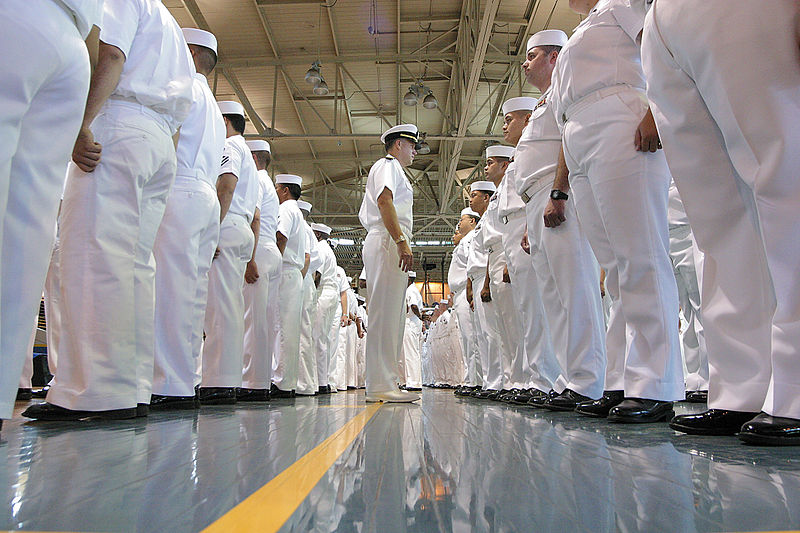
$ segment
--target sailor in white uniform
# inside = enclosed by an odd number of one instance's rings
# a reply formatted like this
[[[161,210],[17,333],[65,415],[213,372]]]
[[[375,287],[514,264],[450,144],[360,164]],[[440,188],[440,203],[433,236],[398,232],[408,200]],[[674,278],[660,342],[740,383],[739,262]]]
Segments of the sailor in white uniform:
[[[31,325],[35,320],[49,263],[53,233],[66,166],[81,125],[90,79],[89,55],[84,41],[97,44],[97,32],[89,32],[101,23],[103,0],[8,0],[0,5],[0,48],[6,60],[0,66],[0,181],[0,240],[2,244],[0,290],[0,427],[4,418],[10,418],[23,365],[31,356],[27,350]],[[100,148],[96,146],[92,157],[98,157]]]
[[[667,196],[671,177],[663,153],[659,151],[658,135],[648,106],[637,38],[643,24],[643,12],[633,9],[628,0],[571,1],[571,7],[586,16],[562,49],[553,71],[551,99],[563,139],[566,170],[557,173],[553,188],[567,194],[571,186],[578,219],[600,263],[607,272],[606,289],[619,304],[617,314],[624,319],[624,328],[608,329],[618,338],[607,337],[607,390],[623,390],[625,400],[609,410],[608,419],[616,422],[639,423],[667,420],[673,416],[672,402],[684,398],[683,374],[676,318],[678,314],[677,287],[668,254]]]
[[[698,3],[679,0],[655,3],[648,14],[642,45],[643,64],[648,77],[648,91],[669,164],[699,247],[705,253],[702,280],[702,314],[710,368],[708,404],[711,410],[694,418],[678,417],[670,426],[691,433],[737,433],[746,442],[760,444],[800,444],[800,288],[796,280],[800,265],[800,246],[796,243],[800,228],[800,183],[797,178],[800,156],[797,146],[800,136],[800,50],[797,30],[800,19],[800,7],[796,1],[783,0],[761,3],[714,0]],[[750,413],[758,413],[751,421],[736,427]]]
[[[318,388],[317,363],[313,337],[313,319],[316,314],[318,296],[316,282],[318,272],[322,265],[322,261],[317,244],[317,239],[307,219],[312,209],[312,204],[302,200],[297,203],[304,218],[304,231],[306,238],[306,248],[309,254],[309,266],[303,279],[302,292],[302,320],[300,338],[300,356],[298,370],[298,381],[296,395],[311,396],[316,395]]]
[[[366,364],[367,401],[410,402],[419,399],[419,395],[399,390],[396,365],[402,346],[404,322],[404,297],[407,284],[407,271],[411,269],[413,258],[409,243],[413,224],[413,189],[402,168],[411,164],[416,154],[418,131],[416,125],[404,124],[389,129],[381,136],[387,155],[376,162],[370,170],[364,198],[359,213],[359,218],[367,233],[362,252],[367,280],[367,299],[370,304],[371,326],[367,333]]]
[[[224,118],[227,134],[217,185],[221,223],[217,257],[213,261],[209,276],[208,299],[204,327],[206,336],[202,351],[202,377],[198,394],[200,403],[219,404],[236,402],[236,389],[242,386],[244,323],[245,304],[243,293],[244,277],[248,262],[252,260],[260,229],[259,180],[253,157],[243,137],[245,124],[243,107],[238,102],[223,101],[218,104]]]
[[[557,202],[564,194],[557,190],[551,191],[561,145],[561,137],[550,101],[551,76],[560,50],[567,42],[567,35],[559,30],[544,30],[533,35],[527,42],[527,56],[523,66],[527,81],[542,93],[516,146],[514,182],[516,190],[526,205],[528,239],[533,267],[538,279],[555,352],[561,372],[553,387],[559,396],[544,399],[543,406],[553,410],[574,410],[578,403],[600,398],[603,393],[605,373],[605,333],[599,289],[599,266],[576,216],[574,200],[564,200],[565,220],[558,220],[558,227],[545,227],[544,210],[552,196]]]
[[[275,339],[277,330],[275,324],[281,268],[281,255],[276,243],[277,222],[279,203],[275,187],[266,169],[271,161],[271,148],[268,142],[263,140],[246,141],[256,166],[259,185],[259,206],[260,218],[258,239],[254,254],[248,263],[245,272],[245,282],[243,290],[245,304],[244,323],[244,351],[242,385],[236,392],[237,401],[268,401],[272,375],[272,365]]]
[[[219,205],[215,187],[226,136],[225,124],[207,80],[217,61],[217,41],[212,33],[192,28],[184,28],[183,33],[189,47],[196,69],[193,82],[193,102],[189,115],[183,124],[177,148],[177,172],[153,250],[156,263],[155,292],[155,360],[150,409],[175,409],[196,407],[194,386],[201,380],[196,371],[200,355],[204,315],[207,302],[208,274],[219,238]]]
[[[338,304],[335,313],[335,318],[331,333],[332,339],[332,355],[329,366],[328,382],[332,393],[341,390],[346,390],[346,333],[345,329],[349,323],[348,300],[348,294],[350,287],[347,276],[343,268],[336,265],[336,281],[339,294]]]
[[[416,391],[421,390],[421,357],[420,350],[422,331],[422,315],[423,301],[421,293],[415,284],[417,272],[409,271],[408,276],[409,280],[405,295],[406,315],[403,342],[402,359],[405,376],[400,376],[407,390]]]
[[[318,390],[320,394],[330,393],[329,380],[329,367],[333,354],[332,349],[336,344],[337,337],[332,338],[332,331],[339,331],[333,329],[336,318],[336,310],[340,308],[341,299],[336,274],[337,262],[333,251],[328,243],[332,229],[325,224],[313,223],[311,227],[317,239],[317,247],[321,262],[319,271],[318,302],[313,327],[314,348],[316,355],[316,361]]]
[[[301,195],[302,177],[290,174],[278,174],[276,178],[276,190],[280,203],[276,239],[278,248],[282,253],[282,269],[279,293],[279,327],[273,364],[273,382],[270,397],[279,398],[293,398],[296,393],[300,352],[300,330],[302,314],[302,283],[310,263],[310,253],[306,248],[305,222],[296,202]]]
[[[462,211],[454,238],[455,248],[452,254],[450,266],[448,272],[448,284],[452,293],[454,311],[458,324],[464,361],[465,373],[460,379],[453,382],[462,385],[455,393],[461,395],[481,387],[481,380],[480,361],[477,347],[474,341],[473,314],[466,296],[467,264],[470,243],[474,237],[474,230],[481,216],[469,207],[465,207]]]
[[[59,374],[52,384],[45,404],[28,409],[27,416],[42,419],[74,419],[86,417],[129,418],[146,413],[150,401],[154,356],[154,261],[151,253],[177,167],[173,137],[191,110],[194,66],[180,28],[163,3],[150,0],[106,0],[101,27],[98,63],[91,85],[81,132],[72,155],[77,165],[71,164],[61,211],[62,334],[59,349]],[[56,118],[48,111],[48,125]],[[51,231],[52,221],[48,216],[47,231]],[[66,92],[53,97],[64,100]],[[102,149],[98,163],[96,149]]]

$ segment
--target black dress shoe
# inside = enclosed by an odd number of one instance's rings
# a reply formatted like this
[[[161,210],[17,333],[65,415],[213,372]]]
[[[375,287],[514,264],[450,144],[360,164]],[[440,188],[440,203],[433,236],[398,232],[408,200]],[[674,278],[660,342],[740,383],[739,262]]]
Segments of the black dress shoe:
[[[783,417],[775,417],[762,412],[748,422],[744,423],[738,434],[739,439],[749,444],[783,446],[793,446],[800,445],[800,419],[796,419]]]
[[[510,403],[513,397],[523,391],[518,388],[514,388],[502,393],[498,398],[499,401],[506,403]]]
[[[414,387],[406,386],[405,389],[407,391],[419,392],[423,390],[422,389],[421,387]]]
[[[515,395],[510,399],[509,403],[516,405],[526,405],[530,399],[537,395],[544,395],[547,394],[534,388],[520,390],[516,395]]]
[[[136,418],[148,417],[149,413],[149,404],[141,403],[137,403],[136,412]]]
[[[318,389],[317,393],[320,394],[329,394],[330,392],[327,387],[328,386],[320,386]]]
[[[615,407],[611,408],[607,417],[609,421],[621,423],[648,423],[664,421],[669,421],[675,416],[672,402],[637,398],[626,398],[620,404]]]
[[[624,391],[620,390],[610,390],[604,392],[601,398],[597,400],[591,400],[579,403],[575,408],[575,412],[587,416],[599,418],[604,418],[608,416],[610,409],[620,404],[624,399]]]
[[[494,389],[479,389],[471,394],[471,397],[478,399],[489,399],[490,395],[499,393],[499,391]]]
[[[295,390],[286,391],[279,389],[276,385],[272,384],[270,391],[270,396],[272,399],[295,398],[296,395]]]
[[[47,403],[41,403],[30,406],[22,414],[22,416],[38,420],[59,421],[74,421],[89,418],[112,419],[131,419],[137,416],[137,407],[111,410],[95,411],[72,410]]]
[[[554,411],[573,411],[579,402],[592,401],[592,399],[588,397],[575,392],[570,389],[565,389],[562,393],[546,400],[542,406],[547,409]]]
[[[32,388],[18,388],[16,396],[16,401],[26,401],[32,399]]]
[[[199,406],[196,396],[172,396],[153,394],[151,394],[150,409],[155,410],[172,410],[193,409]]]
[[[236,388],[232,387],[199,387],[197,390],[199,403],[202,405],[227,405],[236,403]]]
[[[708,399],[708,390],[699,390],[697,391],[686,391],[685,401],[689,403],[707,403]]]
[[[238,403],[239,401],[246,402],[265,402],[270,400],[270,395],[269,390],[265,389],[241,388],[236,388],[236,399]]]
[[[32,397],[37,398],[46,398],[47,394],[50,389],[50,385],[49,384],[38,390],[34,391],[32,391]]]
[[[540,408],[544,407],[544,403],[548,400],[558,395],[552,388],[550,391],[541,395],[534,396],[528,401],[527,405],[533,407]]]
[[[669,424],[670,428],[685,433],[695,435],[735,435],[744,423],[749,421],[755,417],[758,413],[736,411],[715,409],[711,409],[701,413],[680,415],[673,418]]]

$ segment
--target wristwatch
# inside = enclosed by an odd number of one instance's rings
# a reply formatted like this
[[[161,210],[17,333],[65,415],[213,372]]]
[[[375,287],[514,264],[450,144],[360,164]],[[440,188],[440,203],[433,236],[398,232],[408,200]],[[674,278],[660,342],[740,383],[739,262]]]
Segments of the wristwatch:
[[[569,196],[568,194],[562,191],[557,189],[553,189],[550,194],[550,198],[556,200],[566,200],[570,197]]]
[[[407,241],[407,240],[404,234],[401,233],[400,237],[398,237],[395,241],[396,244]]]

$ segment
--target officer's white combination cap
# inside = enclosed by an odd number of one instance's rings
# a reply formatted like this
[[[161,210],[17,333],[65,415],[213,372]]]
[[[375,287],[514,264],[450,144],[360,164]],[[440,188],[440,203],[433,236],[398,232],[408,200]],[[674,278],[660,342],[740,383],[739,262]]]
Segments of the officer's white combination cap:
[[[536,33],[529,38],[527,44],[526,53],[529,52],[533,48],[539,46],[558,46],[562,47],[566,45],[568,38],[565,32],[561,30],[554,30],[543,30]]]
[[[490,181],[476,181],[471,184],[470,191],[485,191],[494,192],[496,191],[496,187],[494,183]]]
[[[275,178],[276,184],[294,184],[302,187],[302,178],[299,176],[291,174],[278,174]]]
[[[332,228],[324,224],[318,223],[312,223],[311,226],[312,230],[318,232],[326,234],[326,235],[330,235],[332,231]]]
[[[182,31],[187,44],[202,46],[210,49],[217,55],[217,38],[211,33],[202,29],[190,28],[183,28]]]
[[[385,143],[387,138],[391,135],[395,134],[400,137],[409,139],[416,143],[418,140],[418,129],[416,125],[412,124],[401,124],[388,129],[382,135],[380,139],[382,143]]]
[[[306,201],[302,200],[298,200],[297,203],[299,209],[304,210],[310,213],[312,209],[312,204]]]
[[[411,278],[416,278],[417,275],[415,271],[408,271],[408,277]]]
[[[360,295],[356,295],[356,297],[357,301],[361,302],[365,302],[365,297],[364,297]]]
[[[460,216],[470,215],[471,216],[478,218],[480,218],[480,216],[477,212],[472,209],[468,207],[467,207],[463,209],[462,210]]]
[[[486,157],[501,157],[511,159],[514,155],[515,147],[497,144],[487,147],[486,152]]]
[[[535,107],[538,101],[536,98],[530,97],[515,97],[507,100],[502,106],[503,116],[511,112],[523,110],[526,111],[532,111]]]
[[[439,303],[442,304],[447,304],[448,302],[448,300],[446,299],[441,299]]]
[[[251,152],[262,151],[270,152],[271,150],[270,144],[267,141],[258,139],[260,140],[252,140],[246,141],[246,143]]]
[[[221,113],[221,114],[225,115],[227,114],[240,115],[244,117],[244,110],[243,106],[239,103],[235,101],[221,101],[217,103]]]

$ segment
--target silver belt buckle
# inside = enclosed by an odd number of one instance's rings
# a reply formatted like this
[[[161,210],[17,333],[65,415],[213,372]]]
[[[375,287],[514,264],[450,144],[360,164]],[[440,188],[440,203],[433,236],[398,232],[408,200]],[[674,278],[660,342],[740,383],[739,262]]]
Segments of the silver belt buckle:
[[[522,200],[527,204],[531,199],[531,196],[528,195],[527,192],[523,192],[521,195]]]

